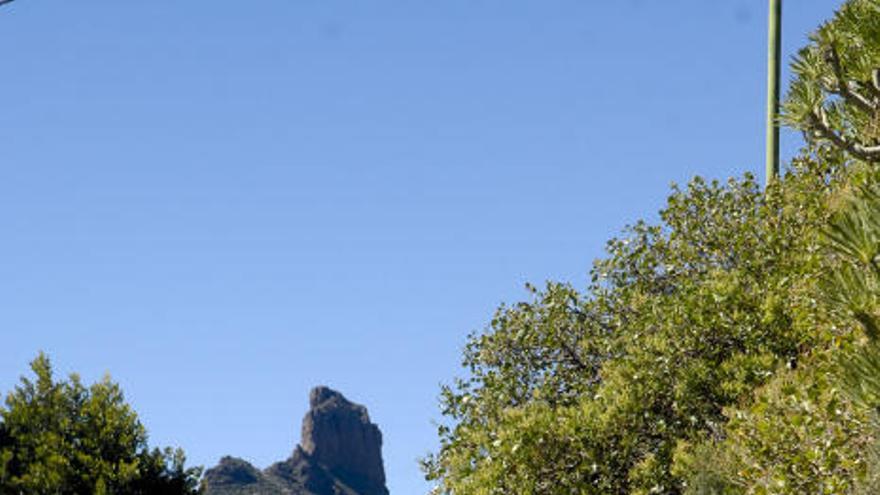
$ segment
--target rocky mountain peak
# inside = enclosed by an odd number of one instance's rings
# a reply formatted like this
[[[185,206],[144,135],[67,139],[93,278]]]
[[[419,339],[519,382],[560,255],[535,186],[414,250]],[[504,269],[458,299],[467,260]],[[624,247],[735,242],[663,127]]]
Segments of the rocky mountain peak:
[[[317,386],[312,389],[309,395],[310,409],[317,409],[326,403],[343,403],[347,405],[353,405],[340,393],[326,386]]]
[[[206,494],[212,495],[252,494],[323,495],[388,495],[381,452],[382,436],[378,426],[371,422],[366,408],[347,399],[340,393],[327,387],[321,386],[313,389],[309,396],[310,408],[303,419],[301,440],[287,460],[279,462],[261,472],[240,458],[224,457],[218,466],[205,472]]]
[[[382,436],[378,427],[371,422],[366,408],[349,401],[339,393],[325,387],[316,387],[310,394],[311,408],[305,416],[302,425],[301,445],[304,452],[317,462],[344,476],[354,478],[371,485],[384,486],[385,480],[381,454]]]

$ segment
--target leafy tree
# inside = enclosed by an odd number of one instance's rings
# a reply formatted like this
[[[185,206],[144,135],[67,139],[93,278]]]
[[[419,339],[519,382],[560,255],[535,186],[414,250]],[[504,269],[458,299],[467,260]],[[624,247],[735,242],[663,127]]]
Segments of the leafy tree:
[[[75,374],[66,381],[55,381],[49,358],[41,354],[30,364],[36,380],[23,377],[20,385],[6,397],[6,407],[0,410],[0,492],[23,494],[97,494],[196,494],[200,469],[185,469],[183,451],[148,451],[146,432],[133,410],[125,403],[121,388],[107,378],[86,388]]]
[[[850,0],[841,7],[832,20],[824,24],[812,35],[810,44],[799,52],[792,66],[795,78],[791,85],[784,107],[784,122],[802,131],[810,142],[825,143],[846,151],[855,158],[873,162],[880,161],[880,21],[880,0]]]
[[[876,179],[869,179],[868,184],[851,188],[855,193],[845,195],[825,234],[830,268],[823,277],[822,296],[844,331],[832,346],[817,349],[798,370],[782,373],[756,392],[755,399],[751,404],[728,408],[724,440],[697,447],[704,459],[685,453],[679,455],[677,469],[683,473],[690,473],[689,493],[771,493],[786,494],[815,493],[878,493],[880,486],[880,458],[877,442],[880,437],[880,312],[880,198]]]
[[[842,349],[824,349],[807,359],[796,369],[779,372],[768,384],[755,391],[755,398],[746,405],[731,406],[725,410],[728,421],[725,425],[723,439],[711,440],[696,448],[684,442],[680,444],[675,457],[675,470],[686,480],[685,493],[694,495],[771,494],[786,495],[855,493],[860,483],[865,481],[872,461],[869,455],[875,432],[864,409],[853,406],[839,386],[839,370],[836,357]]]
[[[423,463],[428,477],[438,483],[439,494],[550,493],[682,493],[686,476],[672,467],[686,445],[724,434],[725,408],[751,399],[753,391],[778,373],[798,365],[807,350],[830,345],[838,336],[833,332],[817,332],[831,317],[819,303],[817,281],[825,266],[819,240],[839,174],[834,153],[820,150],[819,160],[804,158],[793,165],[791,173],[764,192],[751,176],[723,184],[695,179],[686,190],[674,190],[657,226],[641,222],[630,228],[625,237],[608,242],[609,257],[596,263],[586,295],[567,285],[551,283],[543,290],[532,289],[532,300],[499,310],[486,331],[471,335],[463,358],[468,375],[442,390],[443,412],[449,420],[440,426],[441,449]]]
[[[796,75],[785,108],[785,120],[803,131],[812,144],[867,162],[868,166],[854,166],[850,188],[856,195],[840,194],[835,208],[840,209],[826,233],[830,250],[826,281],[822,290],[822,302],[835,312],[838,329],[861,326],[864,342],[853,341],[853,335],[841,336],[832,346],[814,350],[807,367],[775,377],[769,385],[758,390],[753,401],[725,411],[730,420],[725,427],[723,441],[696,447],[709,462],[684,454],[678,457],[680,473],[690,472],[690,493],[858,493],[871,494],[880,492],[880,449],[875,442],[880,436],[880,382],[880,327],[877,320],[880,284],[877,260],[880,237],[880,196],[877,192],[878,171],[872,164],[880,160],[880,4],[877,0],[852,0],[845,3],[830,22],[823,24],[796,58],[793,68]]]
[[[199,482],[201,475],[201,468],[189,468],[185,467],[186,459],[183,450],[167,448],[161,449],[155,448],[149,451],[145,449],[139,452],[139,474],[129,485],[125,491],[134,495],[176,495],[201,493]]]
[[[425,475],[437,483],[436,493],[458,494],[534,493],[629,494],[849,493],[859,490],[876,494],[872,438],[878,437],[864,403],[880,371],[880,352],[859,345],[852,330],[856,321],[876,334],[874,281],[860,278],[861,268],[827,252],[821,239],[829,218],[859,184],[878,184],[878,172],[870,164],[880,159],[880,0],[849,0],[816,34],[794,62],[795,76],[785,106],[785,122],[805,132],[809,147],[791,166],[789,174],[762,191],[750,176],[724,184],[695,179],[686,190],[674,190],[657,226],[641,222],[608,244],[608,258],[597,262],[585,293],[565,284],[550,283],[542,290],[530,288],[531,300],[500,308],[486,330],[470,336],[462,361],[467,374],[440,391],[446,421],[439,426],[440,450],[424,460]],[[859,289],[847,292],[820,282],[830,272]],[[879,237],[857,224],[853,235],[875,248]]]

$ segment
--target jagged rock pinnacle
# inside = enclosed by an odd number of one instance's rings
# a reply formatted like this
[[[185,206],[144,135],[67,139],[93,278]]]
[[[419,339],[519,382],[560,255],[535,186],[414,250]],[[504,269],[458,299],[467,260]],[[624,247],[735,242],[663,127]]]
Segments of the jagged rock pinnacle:
[[[288,460],[274,464],[262,472],[240,459],[224,457],[218,466],[205,472],[206,495],[272,495],[276,494],[297,495],[388,495],[381,452],[382,436],[378,426],[371,422],[366,407],[348,401],[342,394],[327,387],[319,386],[310,392],[310,408],[303,419],[301,440]]]
[[[385,486],[385,479],[381,452],[382,436],[378,427],[371,422],[366,408],[349,401],[339,393],[326,387],[316,387],[310,394],[310,409],[303,420],[301,439],[301,445],[304,452],[317,462],[347,477],[356,478],[360,482],[375,486]]]

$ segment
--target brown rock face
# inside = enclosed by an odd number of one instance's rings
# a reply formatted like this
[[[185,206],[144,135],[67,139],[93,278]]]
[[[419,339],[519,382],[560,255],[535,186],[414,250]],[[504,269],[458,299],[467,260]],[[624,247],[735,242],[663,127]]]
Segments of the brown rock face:
[[[385,479],[383,463],[381,454],[382,436],[378,427],[371,422],[366,407],[350,402],[339,393],[326,387],[317,387],[310,392],[310,409],[304,418],[302,426],[301,445],[305,454],[316,462],[346,478],[357,480],[359,484],[375,487],[385,487]]]
[[[379,427],[372,423],[365,407],[348,401],[342,394],[326,387],[316,387],[310,393],[310,409],[303,420],[301,444],[296,447],[291,457],[260,472],[244,461],[227,457],[216,467],[206,471],[204,479],[206,495],[268,495],[272,494],[293,495],[388,495],[381,453],[382,437]]]

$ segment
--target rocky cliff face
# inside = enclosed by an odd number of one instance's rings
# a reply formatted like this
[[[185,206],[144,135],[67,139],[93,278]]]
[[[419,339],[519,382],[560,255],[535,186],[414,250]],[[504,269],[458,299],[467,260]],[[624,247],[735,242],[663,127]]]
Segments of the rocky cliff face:
[[[325,387],[317,387],[310,392],[310,409],[303,420],[301,444],[296,447],[291,457],[261,471],[242,460],[229,457],[222,458],[218,466],[206,471],[204,479],[206,495],[388,495],[381,453],[382,436],[379,428],[371,422],[365,407],[349,401],[340,393]]]

